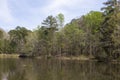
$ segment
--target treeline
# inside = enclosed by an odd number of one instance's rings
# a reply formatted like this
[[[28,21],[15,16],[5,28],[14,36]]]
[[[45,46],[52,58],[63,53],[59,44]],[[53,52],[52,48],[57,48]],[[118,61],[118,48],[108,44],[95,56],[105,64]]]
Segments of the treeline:
[[[65,25],[64,24],[64,15],[62,14],[61,13],[54,17],[55,16],[48,16],[41,24],[41,26],[38,26],[37,29],[32,31],[27,29],[24,27],[17,26],[14,30],[11,30],[7,33],[3,30],[1,28],[0,33],[0,53],[12,54],[15,53],[23,53],[30,54],[34,56],[46,55],[53,56],[78,56],[82,55],[98,57],[99,56],[110,58],[115,58],[113,59],[119,58],[120,54],[120,5],[120,1],[116,0],[109,0],[103,4],[105,4],[105,6],[102,10],[102,12],[94,11],[89,12],[88,14],[84,15],[77,19],[74,19],[69,23]]]

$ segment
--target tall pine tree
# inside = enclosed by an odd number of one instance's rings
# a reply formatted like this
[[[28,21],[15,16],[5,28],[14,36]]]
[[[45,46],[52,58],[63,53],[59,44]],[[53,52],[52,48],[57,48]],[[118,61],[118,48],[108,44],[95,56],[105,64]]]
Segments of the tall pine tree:
[[[113,58],[113,54],[115,53],[116,46],[115,48],[115,42],[114,37],[117,35],[114,35],[114,34],[118,28],[119,26],[118,27],[119,21],[118,23],[119,19],[118,14],[120,10],[119,5],[119,1],[117,0],[109,0],[103,4],[107,6],[101,9],[104,10],[103,14],[105,18],[100,29],[101,37],[100,38],[102,45],[101,45],[107,55],[108,58]]]

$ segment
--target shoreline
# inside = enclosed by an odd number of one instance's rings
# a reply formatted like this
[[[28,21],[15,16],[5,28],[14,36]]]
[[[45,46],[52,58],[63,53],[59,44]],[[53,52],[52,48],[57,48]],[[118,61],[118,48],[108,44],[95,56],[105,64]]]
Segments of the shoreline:
[[[56,57],[56,59],[65,60],[76,60],[83,61],[87,61],[91,60],[91,58],[86,56],[72,56],[66,57],[68,56],[63,56],[61,57]]]
[[[51,59],[51,58],[55,59],[64,60],[74,60],[87,61],[91,60],[91,58],[90,57],[81,55],[82,56],[58,56],[60,57],[52,56],[48,57],[50,56],[42,56],[32,57],[26,56],[28,57],[18,57],[21,55],[19,54],[0,54],[0,58],[31,58],[42,59]]]
[[[19,54],[0,54],[0,58],[19,58]]]
[[[57,56],[59,57],[53,56],[41,56],[33,57],[29,56],[23,57],[23,59],[27,58],[32,59],[32,58],[37,59],[52,59],[65,60],[72,60],[85,61],[92,61],[105,62],[120,62],[120,60],[114,60],[114,59],[109,61],[101,60],[103,61],[98,60],[93,57],[81,55],[82,56]],[[7,58],[5,59],[10,58],[14,58],[18,59],[21,58],[22,60],[22,57],[18,57],[21,55],[19,54],[0,54],[0,59],[4,59]]]

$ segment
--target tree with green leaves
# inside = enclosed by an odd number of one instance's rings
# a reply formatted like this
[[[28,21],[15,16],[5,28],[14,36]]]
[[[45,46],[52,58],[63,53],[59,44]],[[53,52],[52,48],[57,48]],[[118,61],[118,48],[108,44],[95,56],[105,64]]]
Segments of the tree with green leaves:
[[[86,47],[88,50],[86,51],[89,51],[85,53],[87,53],[91,56],[96,55],[97,57],[97,53],[99,52],[97,52],[99,48],[99,36],[98,38],[99,34],[99,29],[101,26],[101,22],[102,24],[104,17],[103,19],[103,14],[100,12],[96,11],[92,11],[86,15],[84,15],[83,22],[84,20],[84,25],[83,29],[85,32],[86,36],[86,40],[85,41]]]
[[[28,30],[24,27],[17,26],[16,29],[12,30],[11,29],[8,33],[10,36],[10,43],[11,49],[14,53],[15,52],[19,53],[23,51],[23,46],[25,45],[26,41],[26,36],[28,36],[28,34],[29,30]]]
[[[38,42],[36,43],[39,43],[34,46],[36,46],[35,49],[37,50],[34,50],[38,52],[38,54],[40,54],[44,53],[46,56],[47,54],[50,55],[53,53],[53,47],[55,35],[55,33],[58,29],[58,26],[56,18],[52,16],[48,16],[44,21],[43,19],[42,26],[38,28],[37,32],[38,38]]]
[[[81,50],[83,46],[82,47],[83,41],[84,37],[83,39],[84,34],[83,30],[80,28],[79,27],[79,23],[78,25],[79,19],[75,19],[73,20],[68,24],[64,27],[63,32],[65,36],[64,43],[63,52],[64,50],[67,55],[75,56],[83,54],[81,52]]]
[[[117,35],[113,35],[116,31],[117,29],[120,25],[118,25],[119,23],[119,19],[120,17],[117,16],[120,11],[119,2],[118,0],[108,0],[108,1],[104,3],[104,4],[107,6],[101,9],[104,10],[104,14],[103,12],[105,18],[100,29],[101,36],[100,37],[101,41],[101,45],[107,55],[108,58],[112,58],[113,56],[112,55],[114,54],[115,46],[115,42],[114,37]]]
[[[64,25],[64,20],[65,22],[64,15],[61,13],[59,13],[56,17],[59,27],[62,28]]]
[[[0,29],[0,53],[4,52],[3,51],[3,48],[4,44],[3,43],[4,33],[2,29]]]

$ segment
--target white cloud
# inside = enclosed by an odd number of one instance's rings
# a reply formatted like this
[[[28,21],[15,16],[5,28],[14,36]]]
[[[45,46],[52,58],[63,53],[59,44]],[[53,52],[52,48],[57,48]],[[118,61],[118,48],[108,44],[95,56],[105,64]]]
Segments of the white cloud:
[[[46,14],[56,12],[59,10],[60,11],[65,11],[61,8],[65,7],[67,7],[71,6],[72,7],[75,3],[75,2],[79,0],[51,0],[50,4],[46,5],[48,6],[43,7],[42,11]]]
[[[80,16],[85,14],[92,10],[98,10],[101,6],[101,4],[105,1],[103,0],[43,0],[45,1],[39,0],[33,0],[35,1],[31,0],[0,0],[0,26],[1,26],[6,29],[7,28],[8,30],[19,25],[20,26],[26,26],[24,27],[28,26],[29,28],[33,28],[40,24],[48,15],[52,15],[54,16],[58,14],[59,13],[63,13],[65,17],[65,23],[67,23],[72,19],[77,17],[81,17]],[[12,11],[12,15],[11,13]]]
[[[59,10],[65,8],[75,8],[73,9],[78,8],[79,8],[82,7],[80,8],[87,6],[91,7],[90,6],[89,4],[96,2],[94,1],[96,0],[91,1],[85,0],[51,0],[50,4],[49,4],[44,7],[43,6],[43,11],[46,13],[53,11]],[[92,6],[92,5],[91,4],[91,6]]]
[[[99,10],[98,7],[99,9],[98,5],[102,4],[103,0],[100,1],[96,0],[89,0],[91,1],[85,0],[51,0],[51,1],[47,6],[46,4],[43,8],[42,6],[41,12],[43,12],[43,14],[47,16],[50,15],[55,15],[59,13],[63,13],[64,14],[66,18],[66,22],[68,22],[72,19],[76,17],[80,16],[87,13],[92,10]]]
[[[1,21],[9,23],[13,21],[13,16],[12,18],[11,12],[9,8],[7,0],[0,0],[0,19]]]

